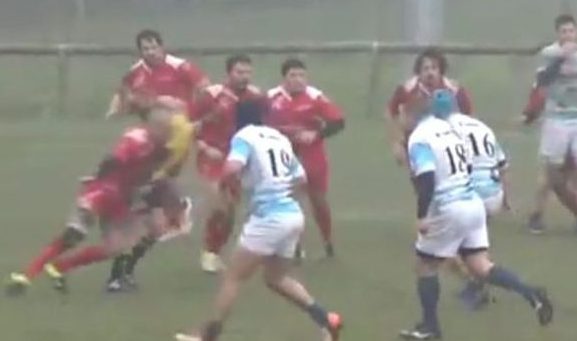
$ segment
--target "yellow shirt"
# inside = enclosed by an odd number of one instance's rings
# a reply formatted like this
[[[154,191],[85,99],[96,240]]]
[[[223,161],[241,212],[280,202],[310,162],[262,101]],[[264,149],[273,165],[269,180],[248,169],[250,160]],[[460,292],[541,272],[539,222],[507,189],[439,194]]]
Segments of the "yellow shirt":
[[[169,176],[176,176],[183,165],[186,162],[198,123],[190,122],[188,118],[185,114],[177,114],[172,117],[171,122],[171,136],[166,146],[169,152],[169,157],[154,175],[153,179],[158,179]]]

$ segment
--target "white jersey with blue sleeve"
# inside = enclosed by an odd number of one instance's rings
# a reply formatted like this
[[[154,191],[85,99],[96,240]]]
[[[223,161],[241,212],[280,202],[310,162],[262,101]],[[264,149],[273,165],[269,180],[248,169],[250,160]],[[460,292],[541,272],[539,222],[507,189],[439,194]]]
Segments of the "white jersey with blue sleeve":
[[[433,198],[427,215],[428,233],[419,235],[415,244],[416,250],[419,256],[445,258],[489,248],[489,242],[486,224],[486,211],[482,201],[471,186],[469,171],[472,161],[471,156],[465,142],[447,120],[430,116],[423,119],[418,125],[409,138],[409,152],[410,166],[414,177],[430,172],[434,172],[435,184]]]
[[[243,185],[248,191],[250,195],[250,208],[251,214],[258,216],[287,213],[300,212],[299,204],[292,196],[294,182],[299,178],[305,178],[304,170],[294,153],[291,144],[287,138],[278,131],[270,127],[250,125],[242,129],[234,135],[231,144],[231,151],[227,159],[241,162],[245,165],[242,181]]]
[[[436,118],[432,116],[428,116],[421,121],[409,137],[408,147],[410,166],[413,176],[418,176],[427,172],[435,172],[435,189],[431,205],[429,209],[429,215],[434,214],[437,209],[456,201],[470,199],[474,194],[471,184],[468,170],[472,161],[465,143],[447,121]]]
[[[227,160],[240,162],[244,165],[242,182],[244,187],[249,191],[250,201],[249,209],[250,216],[244,227],[239,239],[239,245],[243,248],[259,255],[287,258],[293,257],[304,226],[304,216],[298,203],[293,197],[293,188],[296,181],[301,178],[305,178],[304,170],[294,153],[291,144],[287,138],[278,131],[269,127],[249,125],[236,133],[231,142],[231,150]]]
[[[483,200],[501,195],[503,188],[499,176],[499,170],[507,166],[507,158],[495,136],[493,130],[480,120],[460,113],[450,114],[448,120],[453,127],[461,136],[466,141],[469,151],[472,156],[472,164],[471,181],[474,189]]]

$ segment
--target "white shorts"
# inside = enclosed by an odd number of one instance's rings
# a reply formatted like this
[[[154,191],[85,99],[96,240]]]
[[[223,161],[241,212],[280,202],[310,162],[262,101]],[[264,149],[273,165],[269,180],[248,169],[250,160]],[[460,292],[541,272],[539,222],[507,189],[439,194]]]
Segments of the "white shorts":
[[[577,160],[577,151],[577,120],[565,120],[546,118],[542,125],[540,145],[540,155],[546,163],[554,165],[561,165],[566,162],[567,156],[572,155],[574,160]]]
[[[261,217],[251,216],[243,228],[238,244],[242,247],[257,254],[265,256],[276,256],[284,258],[293,258],[301,234],[304,228],[304,217],[302,213],[288,213],[286,214],[277,214],[265,217]]]
[[[469,252],[483,250],[489,248],[489,241],[486,220],[486,213],[482,201],[478,196],[472,199],[464,201],[458,201],[439,208],[439,214],[430,218],[430,224],[429,229],[426,235],[419,235],[418,239],[415,246],[418,253],[423,256],[427,256],[437,258],[451,258]]]
[[[494,216],[501,212],[503,208],[504,200],[504,193],[501,189],[498,193],[490,197],[484,198],[483,197],[483,202],[486,210],[486,214],[489,216]]]

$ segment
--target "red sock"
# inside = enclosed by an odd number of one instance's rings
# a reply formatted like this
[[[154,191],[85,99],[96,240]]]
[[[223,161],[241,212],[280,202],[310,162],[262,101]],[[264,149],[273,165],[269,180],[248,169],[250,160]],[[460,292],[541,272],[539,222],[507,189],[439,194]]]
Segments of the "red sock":
[[[225,232],[227,221],[227,216],[224,211],[217,210],[219,211],[214,211],[208,220],[205,229],[204,241],[205,243],[205,249],[210,252],[219,253],[222,247],[226,243],[222,240],[228,238]]]
[[[64,273],[69,271],[75,268],[106,260],[110,255],[105,248],[101,245],[94,245],[92,246],[87,246],[79,250],[68,257],[62,258],[56,261],[54,265],[60,271]]]
[[[319,228],[324,242],[327,243],[332,243],[332,223],[331,210],[329,205],[325,202],[318,202],[313,199],[311,201],[313,213],[316,222]]]
[[[45,265],[52,260],[66,251],[65,245],[60,236],[44,248],[41,252],[28,266],[25,272],[26,276],[31,280],[38,276],[42,271]]]

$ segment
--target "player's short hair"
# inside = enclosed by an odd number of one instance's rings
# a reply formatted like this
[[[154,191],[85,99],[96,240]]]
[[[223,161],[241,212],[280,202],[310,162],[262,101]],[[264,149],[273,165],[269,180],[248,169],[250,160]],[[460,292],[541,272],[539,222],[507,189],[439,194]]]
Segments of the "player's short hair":
[[[248,125],[263,125],[263,117],[266,113],[267,107],[266,103],[261,99],[249,99],[238,102],[236,106],[236,115],[237,131],[243,128]]]
[[[149,29],[147,29],[140,31],[136,36],[135,41],[137,48],[140,49],[143,41],[153,41],[157,43],[158,45],[162,46],[163,44],[163,40],[161,34],[157,31]]]
[[[576,25],[576,21],[574,17],[572,15],[568,14],[562,14],[558,16],[557,16],[555,20],[555,29],[557,30],[562,26],[566,24],[571,24]]]
[[[225,64],[226,70],[227,73],[231,72],[234,67],[238,64],[252,64],[252,60],[249,55],[243,54],[237,54],[235,55],[229,56],[226,60]]]
[[[305,62],[300,59],[292,57],[287,59],[282,63],[281,68],[281,74],[283,77],[287,75],[290,70],[295,69],[302,69],[306,70],[307,68]]]
[[[436,62],[438,65],[441,75],[443,75],[447,72],[448,66],[448,62],[445,56],[439,49],[434,47],[431,47],[426,49],[418,55],[413,66],[413,74],[419,74],[422,67],[424,63],[425,59],[430,59]]]

